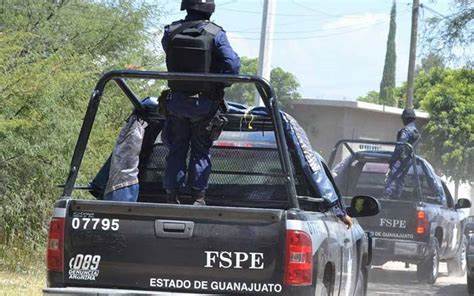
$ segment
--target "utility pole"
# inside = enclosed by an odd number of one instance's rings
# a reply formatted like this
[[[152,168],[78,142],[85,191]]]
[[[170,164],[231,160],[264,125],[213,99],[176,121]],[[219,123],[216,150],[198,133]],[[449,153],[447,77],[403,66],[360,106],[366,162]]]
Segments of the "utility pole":
[[[414,107],[413,101],[414,93],[414,80],[416,57],[417,40],[418,28],[418,19],[420,4],[420,0],[413,0],[412,13],[412,21],[411,34],[410,47],[409,62],[407,82],[407,98],[406,105],[405,109],[413,109]]]
[[[262,77],[270,81],[271,67],[272,45],[273,34],[274,28],[274,19],[276,7],[276,0],[264,0],[264,5],[263,9],[262,22],[261,34],[259,56],[258,63],[259,61],[257,75]],[[255,99],[255,105],[258,106],[264,105],[260,97],[257,92]]]

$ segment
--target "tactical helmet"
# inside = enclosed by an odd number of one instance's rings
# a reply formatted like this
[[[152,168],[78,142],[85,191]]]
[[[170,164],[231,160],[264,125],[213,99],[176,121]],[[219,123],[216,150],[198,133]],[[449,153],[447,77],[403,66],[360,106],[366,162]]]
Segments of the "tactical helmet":
[[[214,0],[182,0],[181,6],[181,10],[193,10],[205,13],[212,14],[215,10],[215,4]]]
[[[416,120],[416,115],[414,110],[412,109],[405,109],[403,112],[401,117],[404,123],[406,124],[411,122],[415,120]]]

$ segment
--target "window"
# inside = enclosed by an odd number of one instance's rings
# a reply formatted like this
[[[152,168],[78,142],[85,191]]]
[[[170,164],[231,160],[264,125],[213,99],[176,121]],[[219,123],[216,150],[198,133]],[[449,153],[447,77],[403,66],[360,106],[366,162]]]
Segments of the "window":
[[[451,194],[447,186],[443,181],[442,184],[444,192],[446,199],[448,209],[449,208],[454,209],[455,205],[455,203],[454,199]]]

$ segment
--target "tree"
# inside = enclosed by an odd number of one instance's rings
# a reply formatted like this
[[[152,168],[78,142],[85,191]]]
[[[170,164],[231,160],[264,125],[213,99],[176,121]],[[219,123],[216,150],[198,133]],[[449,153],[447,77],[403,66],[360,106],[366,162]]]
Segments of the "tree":
[[[149,68],[160,66],[163,58],[152,50],[153,36],[149,29],[154,26],[149,20],[159,20],[158,8],[140,0],[115,0],[105,1],[83,0],[4,0],[0,6],[0,22],[3,26],[0,36],[0,142],[0,258],[0,265],[9,262],[15,267],[18,258],[29,258],[29,256],[17,256],[13,252],[18,249],[40,249],[44,244],[46,225],[53,202],[60,194],[57,185],[64,182],[72,152],[90,94],[98,78],[104,71],[132,64]],[[99,112],[78,183],[87,184],[110,152],[121,124],[131,110],[130,103],[113,87],[108,87]],[[151,87],[159,88],[159,84],[152,86],[142,83],[134,83],[141,90]]]
[[[456,51],[461,48],[470,48],[474,40],[474,1],[470,0],[450,0],[453,4],[451,6],[454,11],[450,14],[445,16],[436,14],[437,15],[429,19],[425,34],[424,40],[429,50],[437,52],[451,58],[457,56]],[[470,55],[468,50],[466,58],[472,62],[472,55]]]
[[[277,98],[284,108],[288,106],[292,100],[296,100],[301,98],[301,94],[297,91],[300,85],[295,75],[289,72],[284,71],[282,68],[278,67],[273,69],[272,68],[270,82],[274,88]],[[254,105],[255,95],[256,91],[254,86],[249,84],[236,84],[226,91],[226,97],[228,100],[250,105]],[[241,57],[241,74],[250,75],[257,75],[258,60],[255,58]]]
[[[421,103],[424,109],[430,113],[430,120],[425,129],[424,143],[423,148],[424,152],[429,158],[436,168],[441,170],[444,174],[456,182],[456,197],[457,195],[457,189],[460,182],[473,182],[474,170],[473,166],[474,162],[474,71],[470,69],[447,69],[441,77],[440,81],[430,87]]]
[[[420,71],[425,71],[423,72],[428,73],[434,68],[444,68],[446,67],[445,58],[439,54],[433,52],[429,52],[426,56],[421,59],[421,65],[418,65],[416,69],[416,75],[418,75]]]
[[[420,102],[425,96],[430,87],[434,85],[440,81],[444,73],[445,65],[445,59],[436,53],[430,53],[421,59],[421,64],[417,66],[415,76],[415,84],[414,105],[415,109],[421,108]],[[406,87],[408,86],[404,82],[401,86],[393,88],[391,91],[393,95],[395,106],[399,108],[405,108]],[[380,104],[379,96],[379,92],[375,91],[369,91],[367,95],[358,97],[357,100],[376,104]]]
[[[396,44],[395,40],[396,36],[396,2],[394,1],[392,6],[390,18],[390,24],[388,37],[387,42],[387,47],[384,67],[382,80],[380,85],[379,100],[379,104],[393,106],[397,105],[394,96],[394,89],[396,85],[395,77],[396,75]]]
[[[292,101],[296,100],[301,99],[301,94],[297,90],[300,85],[296,77],[292,73],[284,71],[282,68],[278,67],[271,70],[271,77],[270,81],[275,91],[276,96],[283,107],[283,108],[288,108]]]
[[[358,97],[357,100],[360,101],[376,104],[380,103],[379,102],[379,98],[380,98],[379,92],[375,91],[370,91],[366,94],[368,95]]]
[[[244,104],[253,105],[255,97],[255,87],[251,84],[244,84],[238,83],[240,84],[235,84],[231,87],[226,90],[226,98],[230,101],[236,102]],[[257,71],[258,64],[258,60],[255,58],[241,57],[241,65],[240,74],[245,75],[256,75]]]

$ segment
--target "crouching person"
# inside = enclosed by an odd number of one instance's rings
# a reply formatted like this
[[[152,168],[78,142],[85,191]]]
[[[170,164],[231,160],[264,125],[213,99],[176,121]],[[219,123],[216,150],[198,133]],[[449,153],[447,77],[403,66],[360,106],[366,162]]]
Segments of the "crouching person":
[[[143,108],[141,112],[136,111],[128,118],[126,123],[123,127],[117,139],[116,144],[110,159],[110,166],[108,179],[104,194],[104,200],[134,202],[138,201],[139,191],[139,162],[145,130],[150,121],[157,121],[160,117],[158,110],[158,99],[151,97],[144,99],[141,103]]]

